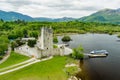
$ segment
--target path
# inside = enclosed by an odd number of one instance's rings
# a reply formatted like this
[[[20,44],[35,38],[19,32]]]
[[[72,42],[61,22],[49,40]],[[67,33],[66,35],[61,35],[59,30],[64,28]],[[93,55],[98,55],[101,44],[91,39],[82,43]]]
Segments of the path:
[[[13,65],[3,68],[0,69],[0,72],[5,70],[19,66],[23,64],[24,64],[37,60],[35,58],[31,58],[31,59],[25,61],[17,64]]]
[[[10,55],[11,51],[11,48],[9,47],[7,52],[5,56],[4,56],[2,60],[0,60],[0,64],[6,61]]]
[[[39,62],[48,60],[54,58],[52,56],[41,60],[36,59],[33,61],[29,63],[25,64],[21,66],[19,66],[10,70],[5,71],[0,73],[0,75],[6,74],[12,72],[23,68],[33,64]],[[20,64],[20,63],[19,62],[19,64]]]

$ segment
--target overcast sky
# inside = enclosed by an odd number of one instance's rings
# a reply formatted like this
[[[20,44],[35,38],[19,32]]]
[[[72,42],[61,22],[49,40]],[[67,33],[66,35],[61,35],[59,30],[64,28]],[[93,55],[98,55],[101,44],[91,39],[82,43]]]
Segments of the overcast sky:
[[[0,10],[8,11],[12,11],[19,12],[23,14],[24,14],[34,17],[48,17],[52,18],[67,17],[71,17],[78,18],[84,16],[90,15],[90,14],[102,9],[107,8],[115,9],[120,8],[120,0],[0,0]]]

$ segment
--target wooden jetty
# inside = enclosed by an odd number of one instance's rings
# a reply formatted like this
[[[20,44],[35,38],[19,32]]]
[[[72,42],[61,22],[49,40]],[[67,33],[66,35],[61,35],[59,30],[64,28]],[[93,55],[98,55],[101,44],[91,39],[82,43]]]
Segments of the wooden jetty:
[[[89,57],[90,58],[94,58],[103,57],[107,57],[109,55],[105,54],[84,54],[84,55]]]

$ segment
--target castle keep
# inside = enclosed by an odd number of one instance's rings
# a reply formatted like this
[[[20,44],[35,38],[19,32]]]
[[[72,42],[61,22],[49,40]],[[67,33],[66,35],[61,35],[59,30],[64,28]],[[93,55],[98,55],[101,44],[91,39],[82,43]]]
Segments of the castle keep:
[[[34,48],[32,48],[28,46],[26,45],[28,44],[26,44],[15,49],[15,51],[20,53],[24,55],[31,56],[33,56],[37,58],[45,57],[55,55],[64,55],[65,51],[65,46],[61,45],[62,46],[58,45],[55,45],[59,47],[55,48],[52,46],[56,44],[53,44],[53,32],[52,28],[43,27],[42,29],[41,27],[41,34],[38,38],[37,43]]]
[[[38,39],[36,47],[37,47],[39,56],[42,56],[40,57],[45,56],[58,55],[62,55],[62,54],[64,50],[64,48],[62,46],[57,48],[53,48],[53,30],[50,28],[43,27],[41,30],[41,35]]]

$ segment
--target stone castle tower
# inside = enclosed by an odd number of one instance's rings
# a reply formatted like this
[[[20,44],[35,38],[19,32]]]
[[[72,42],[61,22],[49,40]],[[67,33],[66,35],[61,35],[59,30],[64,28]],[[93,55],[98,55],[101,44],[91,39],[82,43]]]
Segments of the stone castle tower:
[[[39,50],[41,51],[38,53],[41,53],[41,56],[48,56],[53,55],[53,30],[50,28],[43,27],[41,30],[41,37],[39,37],[37,45]]]
[[[32,56],[33,58],[33,56],[37,58],[48,57],[48,56],[59,55],[63,56],[66,52],[65,50],[65,46],[63,45],[61,45],[53,44],[53,32],[52,28],[43,27],[42,29],[41,27],[41,35],[39,35],[36,46],[33,48],[31,48],[27,45],[26,44],[15,49],[16,52],[29,56]],[[54,45],[58,46],[56,48],[52,46]]]

